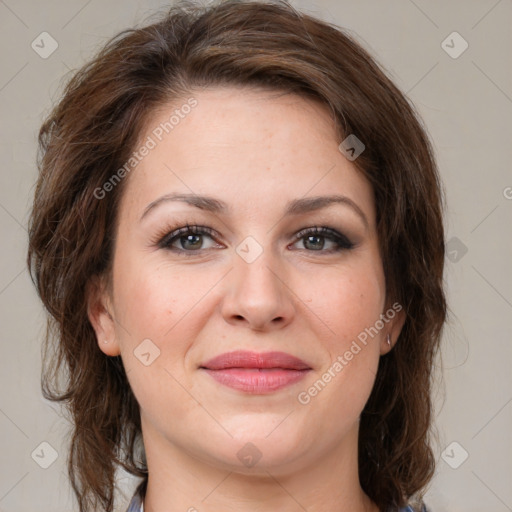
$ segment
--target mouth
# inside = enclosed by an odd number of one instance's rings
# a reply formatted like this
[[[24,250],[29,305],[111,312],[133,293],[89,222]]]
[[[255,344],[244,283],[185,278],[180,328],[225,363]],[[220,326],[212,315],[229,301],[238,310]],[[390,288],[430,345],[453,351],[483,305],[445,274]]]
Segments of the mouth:
[[[272,352],[260,353],[245,351],[235,351],[219,355],[201,365],[199,369],[204,371],[221,384],[247,393],[258,394],[265,394],[273,392],[297,382],[303,378],[312,368],[299,358],[283,352]]]

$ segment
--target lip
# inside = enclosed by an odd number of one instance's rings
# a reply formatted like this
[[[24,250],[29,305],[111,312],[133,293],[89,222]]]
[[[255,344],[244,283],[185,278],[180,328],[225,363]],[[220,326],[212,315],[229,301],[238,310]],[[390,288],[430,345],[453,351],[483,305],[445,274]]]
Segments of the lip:
[[[229,387],[249,393],[258,394],[264,394],[272,392],[297,382],[303,378],[312,369],[309,365],[300,359],[287,353],[281,352],[271,352],[259,353],[248,351],[234,351],[214,357],[199,367],[220,383]]]

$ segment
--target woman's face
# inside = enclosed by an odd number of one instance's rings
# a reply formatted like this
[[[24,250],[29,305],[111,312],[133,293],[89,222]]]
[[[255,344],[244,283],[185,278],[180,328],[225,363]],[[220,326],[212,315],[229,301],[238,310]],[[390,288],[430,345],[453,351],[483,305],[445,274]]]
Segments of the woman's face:
[[[140,161],[129,174],[119,210],[111,295],[106,292],[89,309],[101,349],[108,355],[121,354],[131,387],[138,400],[148,461],[180,453],[214,465],[253,473],[273,468],[275,474],[310,465],[331,454],[356,453],[358,419],[372,389],[380,356],[387,351],[386,334],[396,341],[403,318],[385,302],[385,283],[376,230],[376,214],[371,185],[339,149],[339,142],[327,109],[300,97],[236,88],[217,88],[190,94],[197,101],[173,103],[152,117],[141,140],[149,150],[139,151]],[[247,351],[244,357],[226,356],[216,363],[210,360],[235,351]],[[196,233],[187,231],[186,226],[198,226]]]

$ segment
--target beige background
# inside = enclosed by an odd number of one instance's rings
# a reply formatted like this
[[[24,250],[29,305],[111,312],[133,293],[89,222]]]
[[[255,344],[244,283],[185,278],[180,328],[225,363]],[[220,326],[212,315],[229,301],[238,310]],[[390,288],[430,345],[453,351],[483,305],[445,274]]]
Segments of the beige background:
[[[446,283],[452,314],[444,336],[444,386],[438,391],[436,420],[440,435],[436,453],[439,465],[426,502],[437,512],[504,512],[512,510],[512,274],[510,270],[512,209],[512,74],[510,53],[512,46],[512,2],[508,0],[455,1],[397,0],[382,2],[378,0],[300,0],[292,4],[348,29],[373,53],[418,108],[433,139],[448,198],[447,223],[448,248]],[[25,268],[27,212],[36,177],[35,156],[37,129],[58,92],[64,74],[81,66],[111,35],[140,21],[168,2],[125,0],[47,0],[0,0],[0,44],[2,59],[0,74],[0,158],[0,222],[2,245],[0,260],[1,369],[0,374],[0,512],[60,512],[76,510],[66,475],[67,424],[59,415],[57,406],[43,400],[40,390],[40,342],[44,327],[44,316]],[[59,44],[54,54],[42,59],[30,45],[43,32],[48,32]],[[45,470],[30,455],[41,451],[42,442],[48,443],[59,453],[55,462]],[[454,31],[462,35],[448,38],[449,52],[459,52],[465,39],[470,46],[457,58],[450,57],[441,44]],[[126,477],[122,479],[127,499],[135,482]],[[51,450],[43,444],[45,455]]]

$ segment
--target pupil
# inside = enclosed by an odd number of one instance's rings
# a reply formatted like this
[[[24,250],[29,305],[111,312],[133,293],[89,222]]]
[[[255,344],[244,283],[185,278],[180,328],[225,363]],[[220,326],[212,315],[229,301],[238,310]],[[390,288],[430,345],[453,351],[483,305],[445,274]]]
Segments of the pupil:
[[[181,238],[182,242],[182,247],[187,249],[186,245],[189,244],[187,248],[196,249],[200,248],[201,244],[201,235],[192,234]],[[324,245],[323,237],[314,235],[306,236],[306,240],[305,244],[307,248],[318,249],[322,249]]]
[[[188,248],[196,249],[200,247],[201,243],[200,235],[192,234],[194,235],[190,235],[183,237],[182,238],[182,247],[187,249],[186,245],[187,243],[191,243],[193,245],[189,245]],[[183,240],[184,238],[184,242],[183,244]],[[195,238],[195,242],[194,244],[194,240]]]
[[[312,248],[315,249],[319,249],[323,248],[324,244],[323,238],[319,236],[308,236],[306,239],[306,247],[309,248],[308,246],[311,240],[317,240],[315,241],[321,240],[321,243],[320,243],[316,245],[313,242]]]

